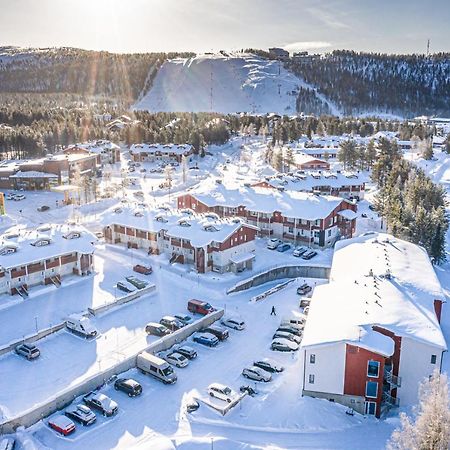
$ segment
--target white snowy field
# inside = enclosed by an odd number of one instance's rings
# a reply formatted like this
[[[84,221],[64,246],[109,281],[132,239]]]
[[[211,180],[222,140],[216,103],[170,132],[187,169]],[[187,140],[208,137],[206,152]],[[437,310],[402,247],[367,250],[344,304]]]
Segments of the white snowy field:
[[[283,114],[295,114],[297,94],[300,86],[307,86],[304,82],[284,68],[282,63],[250,54],[237,53],[226,56],[219,54],[200,55],[189,59],[176,59],[165,62],[159,71],[150,90],[134,105],[134,109],[158,112],[202,112],[211,111],[225,113],[248,112],[262,114],[272,112]],[[330,104],[333,114],[339,113],[334,106]]]

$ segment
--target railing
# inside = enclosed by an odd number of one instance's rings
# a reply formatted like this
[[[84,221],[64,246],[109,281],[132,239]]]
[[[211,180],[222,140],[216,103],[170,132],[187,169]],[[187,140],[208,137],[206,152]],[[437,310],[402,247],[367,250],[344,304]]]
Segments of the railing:
[[[382,403],[390,407],[398,407],[400,403],[399,399],[392,396],[386,392],[383,392],[382,399]]]
[[[384,374],[384,378],[391,386],[396,387],[401,387],[401,377],[394,375],[393,375],[392,371],[385,369]]]

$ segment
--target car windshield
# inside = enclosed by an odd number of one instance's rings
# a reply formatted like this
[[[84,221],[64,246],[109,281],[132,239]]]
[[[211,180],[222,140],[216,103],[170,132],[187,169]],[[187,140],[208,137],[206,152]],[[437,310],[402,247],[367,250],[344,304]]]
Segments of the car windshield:
[[[223,390],[223,393],[227,395],[231,394],[231,389],[227,387],[226,386]]]
[[[205,309],[210,309],[213,307],[208,303],[205,304]]]
[[[171,375],[173,373],[173,369],[169,366],[162,370],[162,371],[165,376]]]

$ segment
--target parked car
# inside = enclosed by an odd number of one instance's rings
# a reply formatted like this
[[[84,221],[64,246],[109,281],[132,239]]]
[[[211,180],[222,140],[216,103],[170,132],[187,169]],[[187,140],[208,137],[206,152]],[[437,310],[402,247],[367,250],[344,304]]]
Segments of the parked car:
[[[370,204],[369,204],[368,208],[372,211],[375,211],[376,209],[374,205]]]
[[[148,275],[152,273],[152,267],[150,266],[146,266],[138,264],[133,267],[133,269],[134,271],[141,274]]]
[[[72,406],[67,409],[64,414],[72,420],[76,421],[84,426],[92,425],[96,420],[96,416],[92,410],[87,406],[83,404],[78,404],[73,406]]]
[[[13,193],[8,193],[6,197],[6,200],[14,200],[15,194]]]
[[[202,330],[204,332],[209,333],[215,336],[221,341],[228,339],[229,335],[229,333],[226,329],[216,325],[210,325],[210,326]]]
[[[20,201],[25,199],[26,198],[24,194],[15,194],[13,198],[14,201]]]
[[[175,372],[168,362],[150,353],[143,351],[137,357],[137,367],[142,373],[147,374],[152,376],[156,379],[166,384],[173,384],[177,382],[177,376]]]
[[[307,315],[308,315],[309,311],[309,306],[306,306],[304,309],[304,314]]]
[[[306,317],[303,315],[295,315],[297,316],[285,317],[281,319],[280,326],[289,326],[298,329],[302,330],[306,321]]]
[[[133,397],[141,395],[142,391],[142,386],[136,381],[132,379],[126,378],[119,378],[114,382],[114,386],[115,390],[119,390],[125,392],[129,397]]]
[[[73,333],[81,336],[85,338],[94,338],[98,335],[98,331],[95,328],[90,321],[88,317],[82,316],[77,316],[75,315],[70,317],[66,321],[66,326],[69,331]]]
[[[287,339],[291,341],[297,343],[295,344],[300,344],[302,340],[302,338],[301,337],[291,333],[284,331],[276,331],[274,335],[273,334],[273,339],[284,338],[282,339]]]
[[[193,399],[186,405],[186,411],[189,413],[193,412],[199,409],[200,405],[199,402]]]
[[[102,231],[97,231],[96,233],[95,231],[95,235],[98,239],[102,239],[104,236],[104,235]]]
[[[181,354],[177,352],[173,352],[173,353],[168,354],[165,358],[166,361],[173,365],[174,365],[179,368],[183,368],[187,366],[189,362],[187,358]]]
[[[301,295],[305,295],[312,291],[312,287],[306,283],[303,284],[297,288],[297,294]]]
[[[201,301],[201,300],[192,299],[188,301],[188,305],[187,308],[190,312],[199,314],[204,315],[206,315],[215,311],[217,310],[211,306],[208,302]]]
[[[177,348],[176,347],[176,352],[182,355],[188,359],[191,360],[196,358],[197,356],[197,352],[191,347],[187,345],[183,345]]]
[[[293,256],[298,257],[302,256],[302,255],[308,251],[308,248],[301,246],[297,247],[296,247],[293,252]]]
[[[195,342],[210,347],[217,346],[219,342],[219,339],[215,336],[209,333],[203,332],[195,334],[192,340]]]
[[[43,205],[37,208],[38,213],[39,212],[42,212],[47,211],[51,208],[50,207],[46,205]]]
[[[174,317],[186,325],[187,325],[193,322],[193,321],[192,317],[186,314],[181,313],[178,313],[174,314]]]
[[[279,239],[273,238],[267,242],[267,249],[273,250],[277,249],[278,246],[284,242]]]
[[[74,422],[70,419],[64,415],[60,414],[50,418],[48,423],[50,427],[62,435],[66,436],[74,432],[76,428]]]
[[[269,359],[265,358],[266,359],[259,360],[254,362],[253,365],[271,373],[278,373],[283,371],[284,367],[278,365],[273,361]]]
[[[303,334],[301,329],[287,325],[281,325],[277,328],[276,332],[285,332],[293,334],[300,337]]]
[[[105,416],[109,417],[115,415],[118,411],[118,404],[114,401],[104,394],[100,393],[96,393],[93,391],[83,397],[84,403],[90,407],[98,410]]]
[[[145,330],[147,334],[156,336],[161,337],[170,334],[171,332],[167,327],[159,323],[151,322],[146,325],[146,326]]]
[[[271,381],[272,377],[269,373],[260,368],[255,366],[250,366],[252,367],[244,368],[241,374],[245,377],[252,380],[256,381],[260,381],[267,382]]]
[[[218,383],[214,383],[208,386],[207,390],[210,396],[230,403],[238,398],[238,394],[231,389],[227,386]]]
[[[275,249],[279,252],[284,252],[288,251],[291,247],[291,245],[286,243],[282,243]]]
[[[310,299],[302,299],[299,304],[300,308],[304,308],[309,306],[310,304]]]
[[[306,260],[310,260],[311,259],[318,254],[317,253],[316,251],[310,251],[302,255],[302,259]]]
[[[160,323],[172,331],[175,331],[185,326],[185,324],[179,320],[172,316],[164,316],[160,321]]]
[[[236,330],[241,330],[245,329],[245,322],[239,319],[235,319],[230,318],[226,319],[223,319],[221,322],[223,325]]]
[[[118,283],[117,281],[116,287],[120,290],[127,293],[131,293],[135,291],[135,288],[128,285],[124,283],[119,281]]]
[[[129,276],[125,278],[127,282],[128,282],[138,289],[142,289],[148,286],[148,282],[141,280],[136,277],[132,276]]]
[[[273,340],[271,346],[271,350],[287,352],[292,351],[297,351],[299,347],[298,344],[287,339],[279,338]]]
[[[40,351],[36,346],[32,344],[22,343],[15,347],[15,352],[19,355],[24,357],[29,360],[37,359],[40,355]]]

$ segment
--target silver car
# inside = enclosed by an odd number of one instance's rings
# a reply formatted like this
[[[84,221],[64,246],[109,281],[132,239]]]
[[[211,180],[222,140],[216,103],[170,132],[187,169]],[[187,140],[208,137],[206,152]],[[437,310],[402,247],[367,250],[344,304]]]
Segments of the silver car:
[[[38,358],[40,355],[40,351],[35,345],[31,344],[24,343],[19,345],[15,348],[15,352],[19,355],[31,360]]]
[[[242,371],[242,375],[247,378],[256,381],[269,382],[272,378],[271,374],[258,367],[254,366],[253,366],[246,368]]]

